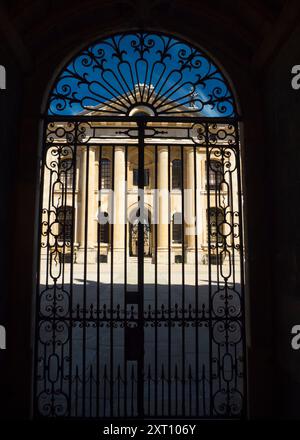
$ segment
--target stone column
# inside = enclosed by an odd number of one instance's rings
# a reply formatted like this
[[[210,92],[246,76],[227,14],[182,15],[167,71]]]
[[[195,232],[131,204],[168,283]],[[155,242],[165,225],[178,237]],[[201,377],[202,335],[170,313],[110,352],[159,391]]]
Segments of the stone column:
[[[74,244],[78,249],[80,239],[79,238],[80,231],[79,228],[79,218],[80,214],[79,211],[81,206],[78,192],[80,188],[79,184],[81,175],[80,168],[80,160],[79,153],[77,153],[76,158],[76,163],[75,163],[73,172],[76,173],[75,186],[72,191],[75,191],[75,204],[74,221],[75,225],[74,230]]]
[[[125,232],[124,227],[126,218],[125,201],[125,193],[126,189],[125,180],[125,147],[119,146],[115,146],[114,171],[114,201],[113,199],[114,207],[114,233],[113,240],[114,256],[114,260],[116,264],[124,262],[125,242]]]
[[[158,262],[167,263],[168,261],[168,229],[169,209],[168,186],[168,148],[165,146],[158,148],[158,180],[157,178],[159,192],[158,209],[157,241],[158,252]]]
[[[95,180],[96,162],[95,160],[96,152],[94,147],[89,147],[89,175],[88,186],[89,184],[88,191],[88,249],[94,249],[95,245],[97,241],[96,229],[97,199],[97,193],[95,193]]]
[[[206,229],[206,207],[207,203],[205,191],[206,176],[205,163],[205,158],[203,153],[202,153],[198,149],[197,156],[197,205],[196,210],[197,208],[197,226],[198,246],[198,250],[205,246]]]
[[[95,149],[90,147],[89,148],[83,147],[81,153],[80,176],[79,175],[80,183],[80,204],[78,204],[79,214],[78,218],[79,222],[79,248],[77,262],[81,263],[84,262],[84,254],[85,246],[87,246],[87,263],[95,263],[95,247],[96,213],[96,204],[97,196],[95,193]],[[86,179],[87,165],[87,155],[89,154],[88,174],[89,172],[88,181]],[[86,221],[87,223],[87,243],[85,243],[85,237]],[[86,214],[86,197],[88,197],[88,211]]]
[[[86,148],[81,148],[80,155],[79,183],[80,193],[80,197],[78,205],[78,209],[79,213],[78,218],[78,237],[79,245],[80,249],[84,248],[85,242],[85,210],[86,202],[85,204],[86,196],[86,168],[87,152]]]
[[[195,195],[194,162],[194,147],[185,147],[185,180],[185,189],[184,212],[184,220],[185,243],[187,246],[187,263],[193,263],[195,260],[195,207]]]

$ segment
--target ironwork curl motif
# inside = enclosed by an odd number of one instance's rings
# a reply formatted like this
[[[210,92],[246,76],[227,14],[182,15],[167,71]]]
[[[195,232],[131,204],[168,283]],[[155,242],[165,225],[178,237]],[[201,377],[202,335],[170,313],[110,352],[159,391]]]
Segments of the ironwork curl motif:
[[[43,186],[40,223],[40,251],[41,255],[37,296],[35,396],[35,414],[39,417],[131,417],[144,416],[224,418],[243,417],[245,413],[245,368],[243,275],[241,271],[243,257],[238,116],[233,95],[223,74],[205,53],[178,39],[160,34],[140,32],[114,35],[84,49],[68,63],[56,80],[49,97],[45,122],[42,178]],[[131,303],[132,295],[130,282],[119,283],[111,259],[113,255],[112,225],[106,242],[101,243],[99,230],[95,260],[88,261],[89,228],[92,228],[93,205],[89,206],[91,194],[96,194],[105,178],[116,185],[118,177],[114,176],[116,151],[137,149],[139,160],[142,149],[141,145],[157,156],[162,145],[171,157],[173,148],[181,158],[182,189],[188,168],[193,173],[196,187],[202,186],[193,201],[195,207],[200,204],[212,212],[201,231],[206,240],[195,242],[194,265],[195,280],[188,282],[190,267],[186,267],[187,241],[183,227],[180,259],[170,272],[168,284],[159,283],[160,272],[153,277],[154,287],[145,283],[145,288],[149,290],[141,303]],[[138,369],[135,359],[127,369],[128,343],[126,337],[128,331],[144,333],[147,344],[142,349],[144,366]],[[151,240],[153,262],[157,270],[155,228],[154,223],[144,236],[144,252]],[[100,165],[102,158],[111,159],[111,176],[103,177]],[[130,244],[126,244],[128,253],[124,274],[132,269],[127,259],[138,259],[138,272],[144,263],[143,258],[129,255]],[[204,179],[196,179],[199,155],[203,161]],[[159,165],[158,156],[153,162],[154,174],[149,178],[151,191]],[[102,247],[108,247],[107,261],[100,260]],[[89,280],[90,264],[97,264],[97,269]],[[194,171],[185,165],[193,157]],[[142,173],[138,173],[138,186],[145,186],[141,181]],[[145,171],[145,156],[138,166]],[[67,229],[67,211],[72,228]],[[91,170],[90,160],[99,164]],[[140,233],[138,227],[133,231],[137,239]],[[181,190],[182,214],[185,206]],[[132,345],[139,345],[138,336]],[[130,225],[125,233],[130,236]]]
[[[241,254],[241,218],[240,207],[234,195],[238,191],[239,165],[238,127],[234,124],[221,123],[217,124],[213,123],[195,124],[192,134],[195,144],[205,146],[206,152],[207,175],[213,174],[215,184],[213,188],[208,187],[209,204],[213,214],[211,218],[209,213],[208,223],[209,255],[210,260],[215,259],[217,267],[217,282],[212,285],[210,297],[211,304],[212,356],[212,398],[215,414],[220,417],[230,414],[234,417],[239,414],[243,399],[242,385],[244,374],[244,353],[239,349],[243,346],[244,328],[243,289],[237,275]],[[217,217],[221,212],[221,220]]]
[[[84,49],[69,62],[57,79],[51,92],[48,104],[48,115],[80,115],[92,112],[101,115],[111,115],[128,116],[133,108],[138,105],[147,106],[157,116],[183,115],[188,116],[233,117],[237,115],[234,98],[229,86],[224,76],[208,55],[185,42],[176,38],[163,34],[143,32],[118,34],[102,40]]]
[[[214,215],[208,225],[208,258],[214,261],[216,280],[210,282],[210,293],[206,287],[198,286],[201,291],[198,304],[190,298],[183,304],[178,296],[174,295],[171,304],[158,296],[156,304],[145,302],[140,316],[136,306],[126,307],[119,296],[113,300],[107,295],[98,303],[90,296],[83,302],[79,285],[68,279],[68,267],[74,261],[65,262],[65,255],[70,252],[74,254],[74,241],[62,233],[63,219],[59,217],[59,210],[66,208],[70,196],[76,191],[76,176],[70,188],[67,184],[69,173],[75,173],[77,156],[104,143],[107,148],[113,148],[110,137],[115,135],[121,144],[137,145],[138,134],[137,123],[129,120],[106,126],[101,120],[84,121],[80,119],[73,122],[49,122],[46,133],[46,146],[44,154],[45,203],[41,211],[41,246],[45,253],[46,279],[41,283],[38,295],[38,350],[36,379],[39,383],[36,398],[39,415],[46,417],[68,417],[85,416],[89,413],[93,417],[109,415],[105,399],[100,401],[98,411],[96,401],[96,391],[106,394],[111,387],[118,387],[120,400],[127,386],[137,387],[139,374],[134,368],[126,378],[123,365],[119,364],[117,370],[109,372],[110,367],[106,360],[100,361],[98,374],[93,359],[87,358],[85,369],[79,362],[83,333],[95,336],[99,331],[103,338],[110,332],[121,332],[142,328],[145,332],[170,330],[175,336],[184,332],[199,331],[204,339],[209,334],[211,345],[210,357],[203,353],[198,367],[189,363],[188,369],[175,365],[175,370],[168,373],[164,362],[153,375],[153,362],[146,358],[147,366],[142,375],[143,386],[148,387],[149,397],[145,396],[144,403],[148,417],[154,416],[153,408],[154,390],[170,387],[172,393],[176,393],[177,387],[191,387],[188,395],[176,397],[176,405],[182,405],[182,399],[197,400],[196,390],[198,386],[201,409],[192,405],[185,414],[200,417],[239,417],[244,407],[243,393],[244,373],[243,335],[244,325],[243,295],[237,265],[241,257],[241,216],[239,208],[232,194],[238,190],[237,184],[239,168],[238,122],[191,121],[185,126],[176,126],[176,122],[168,124],[168,128],[155,122],[145,128],[146,142],[151,143],[155,137],[169,143],[171,139],[185,139],[187,146],[179,146],[206,155],[207,173],[215,174],[214,187],[207,187],[207,199],[211,209],[218,208],[222,214],[221,222]],[[132,415],[136,415],[137,391],[132,396]],[[124,415],[121,409],[113,409],[113,416]],[[169,413],[159,415],[175,416],[177,411],[172,407]],[[177,414],[182,415],[184,411],[178,409]],[[172,284],[174,291],[180,287]],[[81,409],[84,404],[87,408],[85,412]]]

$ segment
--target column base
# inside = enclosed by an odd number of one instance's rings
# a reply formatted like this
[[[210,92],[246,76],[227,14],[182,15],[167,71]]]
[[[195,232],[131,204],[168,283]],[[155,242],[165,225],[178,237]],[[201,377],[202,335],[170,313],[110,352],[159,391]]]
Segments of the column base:
[[[189,264],[195,264],[196,262],[196,253],[195,248],[188,248],[186,251],[186,263]],[[203,264],[203,258],[204,256],[203,252],[198,249],[197,256],[198,260],[198,264]]]
[[[125,249],[123,248],[114,248],[113,251],[113,264],[116,265],[124,265],[125,257]],[[108,254],[109,256],[108,261],[111,262],[111,252],[110,250]],[[127,256],[127,260],[128,262],[128,258]]]
[[[95,264],[96,262],[96,249],[93,247],[88,247],[87,249],[86,256],[86,260],[87,264]],[[80,264],[84,264],[85,262],[85,248],[81,247],[78,248],[76,255],[76,263]]]
[[[158,248],[157,251],[157,263],[160,264],[168,264],[168,248]],[[153,252],[152,262],[155,263],[155,255]]]

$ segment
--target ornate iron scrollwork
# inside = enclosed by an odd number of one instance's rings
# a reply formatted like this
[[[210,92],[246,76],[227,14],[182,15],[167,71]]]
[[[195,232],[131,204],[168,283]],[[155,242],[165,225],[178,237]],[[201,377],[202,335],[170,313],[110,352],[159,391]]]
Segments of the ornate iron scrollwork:
[[[193,116],[232,117],[236,116],[235,102],[226,80],[223,75],[208,55],[184,42],[168,35],[142,32],[114,35],[90,46],[82,51],[69,62],[57,79],[50,95],[48,106],[48,115],[77,115],[95,112],[99,115],[119,115],[128,116],[132,108],[142,104],[148,107],[158,116],[172,116],[177,115]]]
[[[166,417],[241,418],[245,411],[245,322],[243,276],[242,202],[239,145],[239,129],[234,99],[226,79],[207,55],[184,42],[166,35],[137,32],[112,36],[90,46],[70,61],[58,77],[49,96],[48,113],[45,117],[45,139],[42,167],[42,189],[40,225],[40,264],[37,289],[35,385],[35,414],[44,417]],[[142,227],[137,223],[123,225],[118,231],[119,237],[114,236],[115,226],[109,223],[104,242],[95,217],[96,208],[106,212],[111,202],[107,194],[122,179],[129,181],[130,172],[132,185],[124,191],[131,200],[126,206],[127,215],[137,202],[139,188],[146,187],[144,205],[149,204],[149,221]],[[186,234],[187,223],[180,226],[179,239],[173,239],[171,224],[166,226],[163,245],[158,244],[162,234],[151,211],[159,198],[151,204],[151,191],[160,185],[169,193],[164,206],[171,220],[174,208],[184,220],[187,208],[184,191],[189,183],[195,186],[193,196],[189,200],[196,215],[199,205],[203,207],[200,234],[191,237]],[[131,109],[142,105],[151,108],[151,113],[143,115],[142,128],[136,112],[131,118]],[[178,185],[172,189],[172,153],[180,168]],[[128,340],[133,341],[130,356],[139,351],[136,362],[127,359]],[[107,182],[103,186],[104,162],[109,163],[106,169]],[[146,164],[149,174],[146,185],[144,171]],[[118,202],[121,208],[123,200],[119,197]],[[165,168],[159,177],[160,166]],[[135,169],[138,182],[134,181]]]

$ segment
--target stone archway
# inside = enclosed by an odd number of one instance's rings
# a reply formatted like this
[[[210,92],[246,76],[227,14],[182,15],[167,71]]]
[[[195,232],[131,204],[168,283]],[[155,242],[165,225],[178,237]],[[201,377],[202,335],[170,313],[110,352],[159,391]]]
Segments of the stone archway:
[[[234,97],[225,76],[206,53],[170,35],[137,32],[114,35],[95,43],[75,56],[59,75],[49,95],[45,127],[41,212],[41,233],[39,278],[37,289],[39,310],[36,331],[36,412],[46,417],[62,412],[63,417],[85,417],[88,411],[93,417],[148,416],[243,417],[246,411],[245,360],[245,315],[244,302],[242,214],[239,130],[239,118]],[[122,220],[130,203],[139,198],[139,209],[145,212],[146,201],[152,197],[156,212],[153,266],[145,269],[145,225],[139,221],[130,229]],[[57,260],[57,212],[66,204],[77,207],[78,215],[73,218],[72,240],[64,240],[63,251],[71,254],[69,266]],[[105,262],[100,259],[100,231],[93,213],[100,207],[106,213],[111,206],[110,255]],[[211,206],[224,209],[223,224],[218,226],[218,240],[214,240],[216,229],[213,222],[207,222],[205,213]],[[135,240],[136,266],[127,258],[127,233]],[[137,169],[127,167],[131,149],[136,150]],[[152,176],[145,167],[146,151],[153,158]],[[182,392],[173,406],[172,397],[179,382]],[[103,154],[110,150],[111,165],[104,167]],[[171,180],[171,157],[176,159],[176,176]],[[69,371],[57,389],[56,379],[65,369]],[[177,212],[171,236],[170,213]],[[55,336],[54,344],[48,344],[48,328]],[[136,383],[130,402],[126,389]],[[73,257],[76,247],[82,256],[75,264]],[[106,398],[100,397],[108,382],[110,391]],[[49,369],[51,375],[49,388],[44,386]],[[167,383],[168,395],[159,399]],[[124,342],[115,344],[117,334]],[[117,331],[120,319],[122,335]],[[68,158],[68,168],[61,166]],[[87,318],[95,325],[87,326]],[[155,196],[155,189],[164,193]],[[180,229],[176,224],[179,217],[181,221]],[[89,388],[89,379],[96,385]],[[122,411],[117,408],[121,398]],[[108,191],[114,192],[111,201]],[[97,188],[101,193],[97,201]]]

